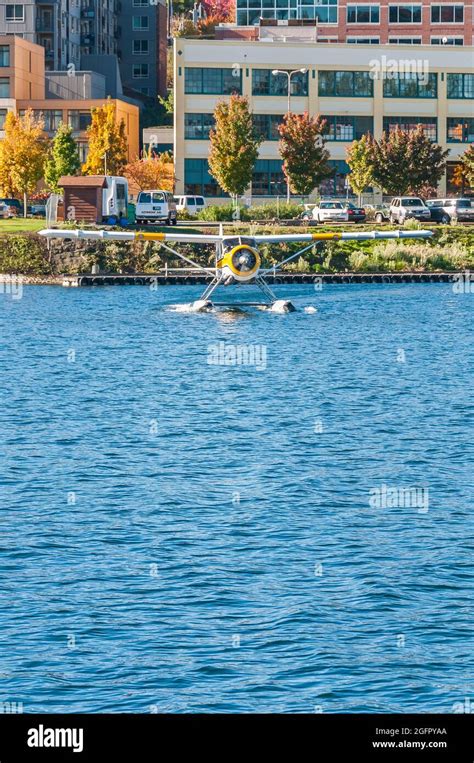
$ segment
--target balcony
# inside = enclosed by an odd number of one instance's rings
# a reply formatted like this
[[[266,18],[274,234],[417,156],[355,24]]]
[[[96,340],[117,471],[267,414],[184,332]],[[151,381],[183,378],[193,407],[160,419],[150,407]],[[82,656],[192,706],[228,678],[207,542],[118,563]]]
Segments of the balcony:
[[[37,33],[46,33],[53,34],[54,30],[53,18],[45,18],[37,17],[35,27]]]

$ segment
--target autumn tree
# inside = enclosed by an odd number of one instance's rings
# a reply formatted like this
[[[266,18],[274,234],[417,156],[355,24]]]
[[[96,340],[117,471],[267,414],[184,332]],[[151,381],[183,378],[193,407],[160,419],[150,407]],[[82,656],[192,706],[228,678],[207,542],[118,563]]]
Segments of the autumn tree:
[[[33,111],[29,108],[22,117],[11,112],[7,113],[4,126],[4,137],[0,142],[0,182],[3,192],[9,195],[22,195],[24,204],[24,216],[27,216],[27,196],[35,191],[39,180],[43,177],[45,157],[47,153],[49,141],[44,132],[44,121],[40,118],[35,118]]]
[[[474,187],[474,144],[471,144],[460,158],[460,162],[456,167],[455,172],[456,184],[462,187],[462,193],[464,193],[464,188],[466,187],[470,188]]]
[[[384,132],[380,140],[375,140],[373,153],[374,163],[373,180],[386,193],[392,195],[401,195],[409,193],[420,195],[429,193],[432,189],[436,189],[445,171],[445,160],[449,152],[433,142],[426,136],[422,125],[418,125],[414,131],[406,132],[398,128],[392,132]]]
[[[228,102],[222,101],[218,103],[214,111],[215,127],[210,132],[210,141],[209,162],[210,174],[214,177],[221,188],[232,196],[235,204],[238,196],[243,194],[251,182],[253,170],[258,156],[258,148],[262,140],[255,135],[247,98],[233,94]]]
[[[291,191],[302,196],[307,196],[326,178],[330,177],[334,173],[328,163],[330,152],[326,149],[323,136],[326,128],[326,121],[319,116],[311,117],[306,111],[303,115],[289,112],[284,117],[283,121],[278,127],[280,138],[279,148],[283,163],[283,170]]]
[[[358,204],[361,205],[361,196],[367,187],[371,185],[373,181],[374,165],[374,143],[371,135],[368,133],[357,140],[353,141],[350,146],[346,149],[346,160],[350,170],[348,180],[352,190],[358,197]]]
[[[173,192],[175,180],[173,163],[169,154],[165,153],[155,155],[150,148],[148,151],[144,150],[141,155],[137,157],[126,165],[124,171],[124,176],[134,185],[140,190],[149,189],[159,189]]]
[[[231,22],[235,20],[235,7],[236,5],[235,0],[202,0],[202,6],[206,16],[219,17],[224,22]]]
[[[117,124],[116,109],[115,104],[109,99],[105,104],[92,110],[92,121],[87,130],[89,144],[88,157],[82,168],[84,175],[98,175],[102,174],[115,175],[120,175],[127,162],[127,143],[124,120]]]
[[[45,165],[45,181],[50,190],[55,193],[59,193],[58,181],[61,176],[68,175],[76,175],[79,171],[81,166],[79,158],[78,149],[77,145],[73,137],[73,131],[71,126],[60,123],[53,140],[51,149]]]

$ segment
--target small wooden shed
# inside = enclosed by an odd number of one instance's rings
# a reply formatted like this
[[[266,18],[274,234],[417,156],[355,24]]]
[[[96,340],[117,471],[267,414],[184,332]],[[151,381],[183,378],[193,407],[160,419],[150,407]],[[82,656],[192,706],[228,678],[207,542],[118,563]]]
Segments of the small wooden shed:
[[[107,187],[107,178],[103,175],[91,175],[82,177],[76,176],[62,176],[58,183],[59,187],[63,189],[64,197],[64,202],[62,207],[64,220],[71,220],[82,221],[92,223],[101,223],[103,218],[103,189]]]

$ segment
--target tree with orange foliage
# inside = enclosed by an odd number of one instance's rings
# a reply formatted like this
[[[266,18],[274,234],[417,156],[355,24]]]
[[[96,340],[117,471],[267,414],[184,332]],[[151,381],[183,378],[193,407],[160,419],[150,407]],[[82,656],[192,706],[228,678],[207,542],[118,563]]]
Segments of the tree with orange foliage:
[[[219,18],[221,22],[231,22],[235,20],[235,7],[236,5],[235,0],[203,0],[202,5],[205,13],[208,17],[213,16]]]
[[[33,111],[30,109],[25,112],[24,116],[19,116],[11,112],[7,113],[4,126],[4,137],[0,142],[0,183],[3,193],[9,196],[19,195],[23,196],[24,208],[24,216],[27,216],[27,196],[36,190],[38,181],[43,177],[45,160],[48,152],[49,141],[44,132],[44,120],[35,118]]]
[[[139,190],[157,189],[169,191],[173,192],[175,181],[174,168],[170,155],[166,153],[155,155],[150,148],[148,151],[145,150],[132,161],[127,164],[124,170],[124,174],[131,184],[136,185]]]
[[[471,190],[474,186],[474,144],[471,144],[465,152],[460,158],[460,162],[455,166],[453,176],[453,183],[460,189],[463,195],[467,189]]]
[[[101,107],[91,109],[92,121],[87,130],[89,149],[87,159],[81,170],[86,175],[99,175],[104,174],[113,175],[120,175],[127,161],[127,140],[123,118],[118,125],[117,122],[115,104],[109,99]]]

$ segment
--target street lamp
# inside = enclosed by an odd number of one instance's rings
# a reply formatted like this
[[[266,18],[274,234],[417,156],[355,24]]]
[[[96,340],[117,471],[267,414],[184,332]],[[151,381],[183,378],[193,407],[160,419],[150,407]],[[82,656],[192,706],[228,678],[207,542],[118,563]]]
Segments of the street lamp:
[[[300,73],[305,74],[308,70],[305,68],[298,69],[289,71],[276,69],[272,70],[272,75],[276,76],[281,75],[286,75],[288,79],[287,104],[287,113],[290,114],[291,90],[291,80],[292,76]],[[287,204],[290,200],[290,185],[287,179]]]

